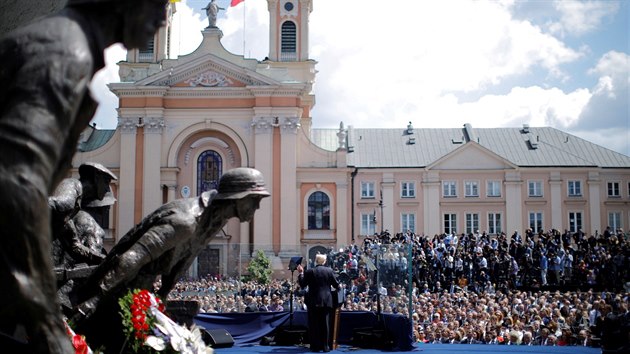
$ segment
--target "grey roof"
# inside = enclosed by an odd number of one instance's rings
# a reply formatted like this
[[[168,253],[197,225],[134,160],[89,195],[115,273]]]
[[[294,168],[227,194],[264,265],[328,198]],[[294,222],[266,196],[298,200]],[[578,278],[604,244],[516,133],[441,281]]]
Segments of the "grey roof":
[[[109,130],[105,130],[93,129],[88,139],[78,145],[78,151],[82,152],[86,152],[95,150],[106,144],[109,140],[114,134],[116,130],[114,129]]]
[[[473,128],[467,124],[468,128],[415,128],[410,135],[406,129],[381,128],[365,129],[348,128],[348,166],[364,168],[395,168],[425,167],[468,143],[474,142],[514,165],[524,167],[581,167],[630,168],[630,157],[613,151],[557,129],[549,127],[530,127],[528,132],[520,128]],[[312,136],[318,136],[314,143],[328,142],[335,138],[337,130],[329,129],[322,129],[318,132],[312,132]],[[325,149],[329,146],[318,145]],[[330,138],[323,138],[327,133]]]
[[[330,151],[336,151],[339,145],[339,140],[336,134],[340,129],[311,129],[311,135],[310,140],[316,145],[321,148]]]

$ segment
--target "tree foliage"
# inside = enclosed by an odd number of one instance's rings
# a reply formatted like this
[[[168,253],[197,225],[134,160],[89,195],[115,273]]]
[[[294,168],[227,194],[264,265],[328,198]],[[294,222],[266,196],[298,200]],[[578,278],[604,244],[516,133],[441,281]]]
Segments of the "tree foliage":
[[[272,271],[271,266],[271,261],[265,254],[263,250],[257,250],[254,256],[250,262],[247,269],[251,279],[256,281],[261,284],[266,284],[270,283]]]

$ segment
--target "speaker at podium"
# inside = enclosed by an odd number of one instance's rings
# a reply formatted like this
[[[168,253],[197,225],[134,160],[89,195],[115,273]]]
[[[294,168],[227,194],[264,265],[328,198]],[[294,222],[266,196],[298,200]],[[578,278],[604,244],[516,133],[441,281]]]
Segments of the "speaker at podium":
[[[224,329],[202,329],[202,338],[206,344],[211,346],[213,348],[226,348],[234,346],[234,339],[228,331]]]

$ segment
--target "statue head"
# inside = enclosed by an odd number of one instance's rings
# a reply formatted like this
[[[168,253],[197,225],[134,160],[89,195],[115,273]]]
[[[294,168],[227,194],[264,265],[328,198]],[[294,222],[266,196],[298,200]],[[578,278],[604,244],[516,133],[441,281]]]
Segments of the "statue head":
[[[153,38],[158,29],[165,26],[168,0],[68,0],[66,6],[86,9],[93,8],[97,16],[105,18],[105,15],[113,15],[111,23],[116,22],[114,30],[116,34],[115,42],[121,42],[127,49],[140,48],[146,48],[149,40]],[[103,23],[110,23],[106,21]]]
[[[260,172],[251,168],[240,167],[227,171],[221,178],[219,182],[218,193],[214,199],[219,202],[216,204],[222,204],[230,202],[234,202],[233,216],[238,217],[241,222],[252,220],[255,211],[259,208],[260,199],[270,196],[265,187],[264,178]]]
[[[261,199],[270,195],[265,188],[265,184],[263,176],[258,170],[245,167],[240,167],[238,168],[232,169],[223,174],[219,182],[218,190],[219,194],[214,198],[218,200],[227,199],[241,199],[250,196],[259,196]]]
[[[116,175],[112,173],[109,169],[98,163],[92,162],[87,162],[80,165],[79,169],[80,179],[83,189],[82,207],[98,207],[111,205],[116,201],[110,188],[110,182],[117,179]]]

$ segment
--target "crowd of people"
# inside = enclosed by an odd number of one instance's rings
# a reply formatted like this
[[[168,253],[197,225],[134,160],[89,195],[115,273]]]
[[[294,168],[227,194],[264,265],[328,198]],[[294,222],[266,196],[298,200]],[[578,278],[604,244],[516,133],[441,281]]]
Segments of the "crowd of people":
[[[364,239],[361,245],[353,244],[338,250],[329,249],[328,264],[338,275],[346,299],[341,311],[370,311],[409,316],[411,310],[414,339],[419,343],[471,343],[537,345],[568,345],[597,346],[604,335],[611,332],[606,327],[606,317],[617,319],[616,331],[621,331],[618,337],[629,343],[628,332],[630,321],[629,241],[621,229],[611,232],[608,228],[604,233],[587,237],[580,233],[572,234],[555,231],[519,234],[491,236],[484,233],[465,235],[436,235],[432,237],[408,233],[391,236],[387,232]],[[291,302],[295,310],[305,310],[304,289],[294,288],[289,280],[273,280],[267,285],[217,276],[196,280],[181,280],[169,295],[169,299],[197,299],[203,312],[287,311]]]

